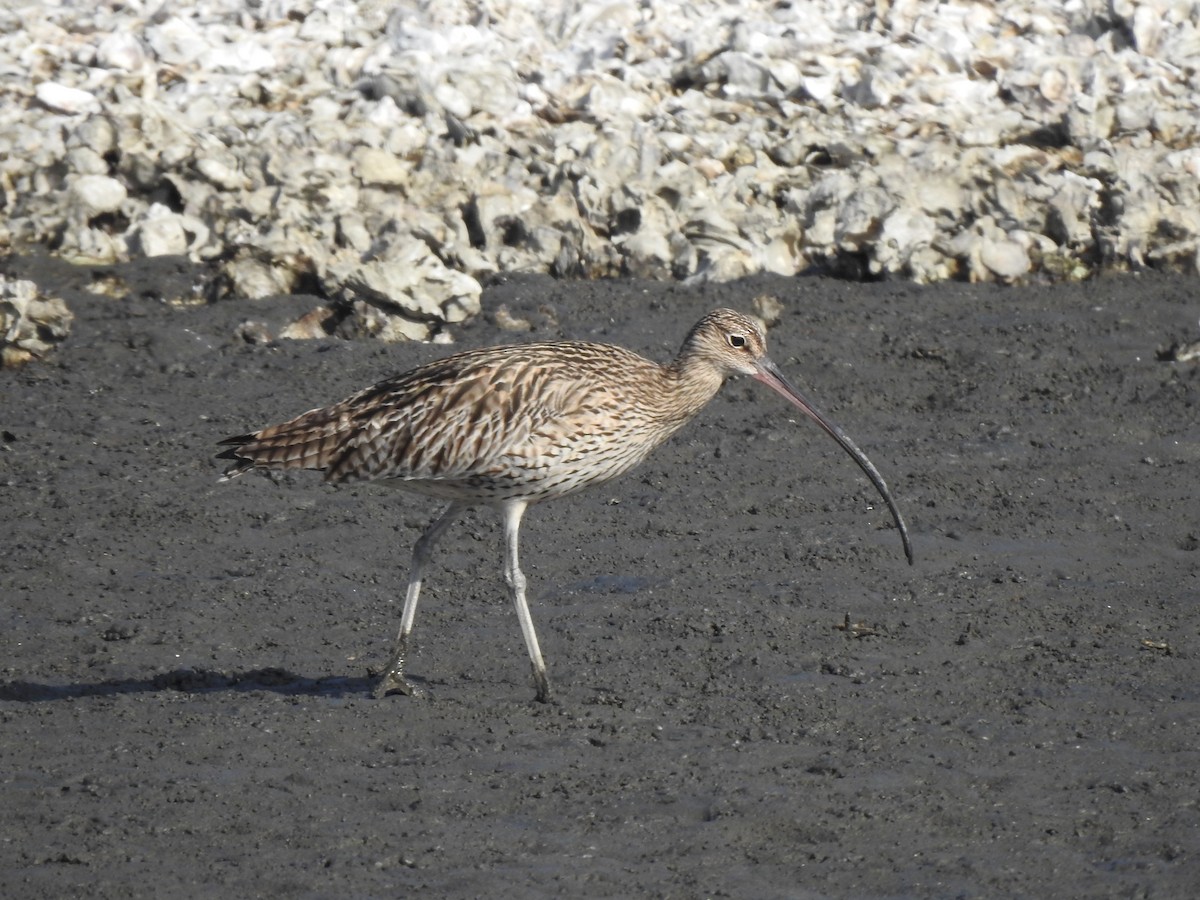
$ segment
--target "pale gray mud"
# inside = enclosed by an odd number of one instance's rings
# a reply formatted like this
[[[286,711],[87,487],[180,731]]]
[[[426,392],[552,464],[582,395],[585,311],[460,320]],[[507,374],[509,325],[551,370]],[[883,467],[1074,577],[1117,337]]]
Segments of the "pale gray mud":
[[[52,360],[0,374],[0,483],[3,487],[0,892],[4,897],[586,897],[1190,897],[1200,876],[1200,365],[1156,359],[1156,349],[1198,336],[1198,281],[1147,274],[1070,286],[1010,288],[763,279],[720,286],[506,280],[487,289],[485,309],[504,303],[536,326],[518,337],[483,319],[461,330],[459,346],[561,336],[616,342],[665,361],[702,312],[772,293],[785,308],[770,336],[774,359],[861,445],[887,478],[912,527],[917,564],[905,565],[898,535],[868,482],[833,442],[760,384],[737,379],[690,426],[625,479],[530,510],[522,556],[557,702],[536,704],[517,621],[505,598],[496,515],[482,509],[448,534],[428,578],[408,669],[424,696],[371,700],[369,671],[384,663],[397,628],[410,545],[436,510],[434,502],[371,485],[330,489],[312,472],[218,484],[217,440],[289,417],[449,351],[447,347],[318,341],[249,346],[233,336],[247,316],[279,324],[313,304],[304,298],[172,308],[155,298],[161,279],[189,279],[185,268],[127,266],[133,297],[118,302],[79,292],[91,274],[12,259],[4,267],[64,292],[79,317],[72,337]]]

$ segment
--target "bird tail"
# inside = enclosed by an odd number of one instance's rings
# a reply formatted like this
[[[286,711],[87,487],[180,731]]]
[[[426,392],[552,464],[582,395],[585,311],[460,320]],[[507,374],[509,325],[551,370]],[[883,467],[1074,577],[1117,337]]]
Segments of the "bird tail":
[[[347,424],[340,415],[331,415],[328,409],[317,409],[303,414],[287,422],[271,426],[255,432],[225,438],[218,444],[228,447],[215,457],[234,461],[226,469],[220,480],[228,481],[254,469],[274,470],[285,469],[327,469],[340,453]]]

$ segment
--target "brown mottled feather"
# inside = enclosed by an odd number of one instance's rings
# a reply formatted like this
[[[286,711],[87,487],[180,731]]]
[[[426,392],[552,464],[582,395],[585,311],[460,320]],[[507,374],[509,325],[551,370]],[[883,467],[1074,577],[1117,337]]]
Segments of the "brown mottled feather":
[[[454,355],[381,382],[327,408],[312,410],[284,423],[222,441],[231,447],[219,456],[236,461],[226,472],[227,479],[254,468],[324,469],[326,481],[392,480],[405,488],[448,499],[495,501],[517,496],[532,500],[562,495],[616,476],[636,465],[709,401],[726,375],[685,350],[674,364],[663,366],[617,346],[582,342],[554,342],[478,349]]]

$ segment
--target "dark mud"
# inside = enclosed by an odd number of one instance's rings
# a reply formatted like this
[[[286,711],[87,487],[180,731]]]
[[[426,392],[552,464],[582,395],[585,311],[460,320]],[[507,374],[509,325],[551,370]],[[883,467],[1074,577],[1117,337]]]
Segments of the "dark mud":
[[[609,340],[665,360],[703,311],[773,293],[786,310],[770,337],[776,361],[861,444],[887,478],[913,529],[917,565],[905,565],[897,534],[867,481],[834,444],[757,383],[737,380],[685,431],[628,478],[530,511],[524,529],[524,565],[557,703],[536,705],[520,635],[500,578],[500,529],[488,510],[469,517],[446,538],[426,586],[409,670],[425,696],[372,701],[368,671],[384,661],[397,626],[409,547],[436,508],[431,501],[370,486],[328,488],[312,473],[217,483],[216,440],[329,402],[447,349],[332,341],[250,347],[232,336],[248,315],[278,323],[311,304],[303,299],[171,309],[157,299],[163,280],[191,278],[186,269],[130,268],[131,299],[88,298],[76,290],[88,277],[9,260],[8,271],[58,282],[79,317],[73,337],[52,361],[1,373],[0,768],[0,894],[6,897],[728,896],[733,897],[1190,897],[1200,875],[1200,365],[1159,361],[1156,349],[1197,335],[1197,281],[1148,274],[1083,285],[1010,289],[765,279],[697,290],[663,284],[509,281],[490,288],[484,304],[531,317],[538,336]],[[483,320],[461,331],[461,347],[514,339]]]

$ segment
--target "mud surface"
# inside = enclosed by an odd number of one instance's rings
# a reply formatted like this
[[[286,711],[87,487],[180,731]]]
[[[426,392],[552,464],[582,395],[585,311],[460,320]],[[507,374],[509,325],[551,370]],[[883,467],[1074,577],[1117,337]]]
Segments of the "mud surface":
[[[897,534],[867,481],[832,442],[759,384],[739,379],[645,466],[622,480],[530,511],[523,530],[523,564],[557,702],[536,705],[518,626],[500,577],[501,534],[493,512],[480,510],[449,533],[427,582],[409,670],[425,696],[372,701],[368,671],[385,660],[398,622],[409,547],[437,508],[431,501],[370,486],[326,488],[314,473],[217,483],[216,440],[334,400],[447,349],[325,341],[251,347],[232,336],[247,315],[278,324],[311,304],[303,299],[174,309],[155,299],[164,279],[188,279],[185,269],[129,269],[134,297],[122,302],[78,293],[90,276],[9,260],[6,271],[58,283],[79,317],[72,338],[52,361],[0,374],[2,522],[0,655],[0,894],[6,897],[734,896],[739,897],[1186,897],[1200,884],[1200,364],[1159,361],[1156,348],[1197,337],[1197,281],[1146,275],[1077,286],[1021,289],[857,285],[817,279],[760,280],[693,291],[678,285],[508,280],[484,297],[534,321],[537,337],[599,338],[666,360],[703,311],[773,293],[786,310],[770,337],[775,360],[860,443],[888,479],[913,529],[917,565],[905,565]],[[462,331],[460,347],[515,339],[484,320]]]

